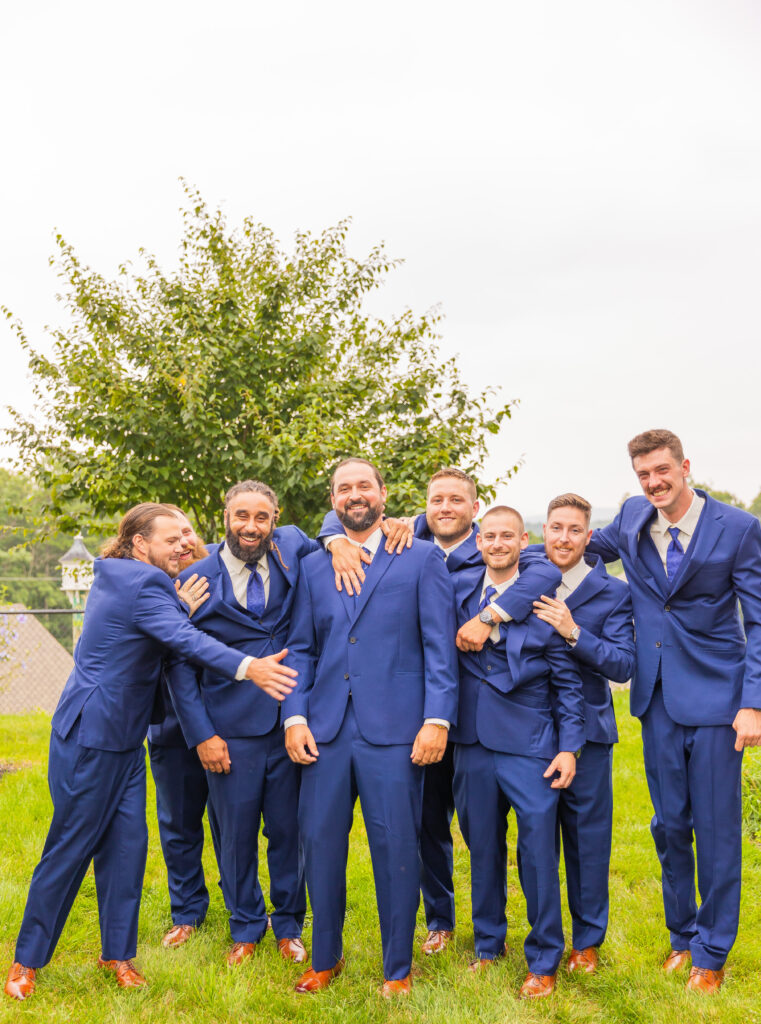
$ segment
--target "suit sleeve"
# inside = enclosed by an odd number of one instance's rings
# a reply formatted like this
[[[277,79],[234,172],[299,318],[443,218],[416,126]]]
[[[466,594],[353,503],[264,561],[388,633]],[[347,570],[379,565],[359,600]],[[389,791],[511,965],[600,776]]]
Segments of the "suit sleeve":
[[[744,630],[746,635],[746,647],[741,707],[761,709],[761,524],[755,517],[746,530],[740,542],[732,571],[733,586],[742,608]]]
[[[346,535],[345,529],[341,523],[335,511],[331,509],[326,514],[316,541],[322,541],[333,536],[340,535]]]
[[[317,641],[312,604],[312,598],[308,581],[308,573],[302,568],[297,585],[292,608],[290,626],[287,643],[288,653],[284,661],[286,665],[296,670],[298,674],[296,685],[283,702],[281,708],[281,717],[283,721],[295,715],[307,716],[309,691],[313,688],[317,653]]]
[[[135,597],[134,606],[134,620],[137,628],[177,654],[229,678],[235,678],[242,659],[240,652],[226,646],[194,627],[181,609],[179,600],[167,576],[165,581],[158,578],[145,580]]]
[[[216,731],[206,711],[200,689],[198,669],[184,659],[174,659],[167,665],[167,681],[173,705],[188,747],[192,748],[215,735]]]
[[[455,591],[442,554],[436,547],[429,551],[418,587],[418,610],[424,655],[425,685],[424,719],[438,718],[456,725],[459,694],[459,679],[456,647],[455,643],[456,629]]]
[[[634,670],[635,652],[632,602],[627,586],[605,620],[601,636],[597,637],[588,630],[582,628],[576,645],[569,649],[572,658],[590,667],[608,679],[622,684],[632,678]]]
[[[582,748],[585,742],[583,693],[581,678],[576,667],[565,649],[565,643],[555,631],[549,637],[544,653],[551,670],[552,708],[558,734],[558,752],[574,752]]]
[[[611,523],[602,528],[595,529],[586,550],[591,554],[598,554],[606,564],[620,559],[619,542],[623,508]]]
[[[491,603],[497,605],[515,621],[521,622],[533,613],[533,602],[539,599],[543,593],[553,597],[563,575],[559,569],[545,558],[535,556],[520,560],[518,579]]]

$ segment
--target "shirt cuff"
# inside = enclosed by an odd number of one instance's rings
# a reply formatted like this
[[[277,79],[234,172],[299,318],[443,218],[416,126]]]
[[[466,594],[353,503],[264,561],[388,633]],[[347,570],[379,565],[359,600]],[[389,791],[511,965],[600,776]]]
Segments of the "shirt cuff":
[[[251,655],[243,658],[239,665],[235,677],[236,681],[241,681],[246,678],[247,670],[250,664],[254,659]]]
[[[294,715],[285,719],[283,723],[284,732],[291,726],[296,725],[308,725],[307,720],[305,716],[299,715]]]
[[[446,720],[438,718],[425,718],[423,725],[431,724],[444,727],[448,730],[450,727],[450,723]]]
[[[506,622],[512,621],[512,616],[501,608],[500,606],[493,603],[489,605],[489,610],[495,615],[503,621]]]

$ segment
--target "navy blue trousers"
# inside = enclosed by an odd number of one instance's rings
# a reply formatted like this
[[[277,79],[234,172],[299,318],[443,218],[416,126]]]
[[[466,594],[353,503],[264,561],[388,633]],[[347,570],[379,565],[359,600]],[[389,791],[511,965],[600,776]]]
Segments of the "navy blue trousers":
[[[427,766],[424,771],[422,826],[420,842],[420,877],[427,927],[431,930],[453,930],[455,925],[455,905],[453,875],[453,844],[451,826],[454,810],[453,779],[453,744],[448,743],[444,756],[439,763]]]
[[[78,721],[64,740],[53,730],[50,743],[48,781],[54,809],[42,856],[33,874],[14,958],[27,967],[40,968],[49,962],[89,865],[93,861],[99,913],[102,956],[106,959],[129,959],[136,955],[139,911],[147,852],[145,747],[122,752],[105,751],[78,745]]]
[[[422,811],[423,769],[410,761],[412,744],[381,746],[368,743],[359,732],[351,701],[336,739],[328,743],[318,743],[319,759],[303,769],[299,810],[299,821],[305,856],[307,882],[313,914],[312,965],[316,971],[331,969],[343,955],[342,935],[346,908],[346,868],[354,805],[359,795],[371,854],[382,943],[384,978],[400,979],[410,974],[416,916],[419,900],[419,842]]]
[[[690,949],[694,966],[716,970],[722,968],[736,937],[739,920],[741,881],[741,821],[742,815],[741,774],[742,752],[734,751],[735,733],[730,725],[687,727],[675,723],[665,708],[661,685],[657,685],[649,706],[641,719],[646,775],[655,813],[650,825],[661,866],[665,917],[673,949]],[[697,908],[695,892],[695,853],[701,905]]]
[[[613,802],[612,779],[612,744],[587,742],[578,758],[576,774],[571,786],[559,792],[558,827],[562,835],[568,901],[572,922],[574,949],[582,949],[603,944],[607,929],[609,905],[609,871],[611,851]]]
[[[148,743],[150,762],[156,790],[156,801],[160,840],[167,871],[172,923],[199,926],[205,918],[209,903],[209,896],[205,881],[202,860],[204,837],[203,819],[207,801],[208,789],[206,774],[194,749]]]
[[[521,868],[520,873],[530,930],[523,946],[529,969],[537,974],[550,975],[556,972],[564,947],[556,839],[558,794],[542,776],[549,764],[549,759],[494,752],[476,743],[454,745],[454,792],[459,824],[471,856],[471,896],[476,955],[482,959],[493,959],[502,953],[506,936],[507,864],[506,833],[509,808],[515,809],[518,828],[518,850]]]
[[[299,842],[297,814],[301,768],[290,760],[285,750],[283,730],[278,727],[264,736],[227,739],[232,771],[228,774],[208,772],[210,822],[215,836],[222,891],[230,917],[230,931],[234,942],[260,942],[267,928],[267,911],[258,875],[259,861],[258,849],[260,824],[263,818],[267,847],[273,931],[277,939],[300,937],[306,909],[306,897],[302,856]]]

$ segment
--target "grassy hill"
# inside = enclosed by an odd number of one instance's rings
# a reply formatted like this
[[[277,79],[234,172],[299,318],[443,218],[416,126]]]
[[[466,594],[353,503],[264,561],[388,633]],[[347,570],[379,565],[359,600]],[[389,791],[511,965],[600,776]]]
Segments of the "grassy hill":
[[[329,990],[316,996],[296,996],[291,987],[300,970],[279,960],[271,933],[265,937],[252,962],[234,971],[223,963],[230,940],[209,841],[205,863],[213,902],[206,925],[187,945],[176,951],[163,951],[159,940],[169,924],[169,908],[149,774],[150,849],[141,917],[138,962],[151,984],[147,990],[119,991],[113,978],[94,969],[100,946],[93,872],[87,876],[52,963],[39,974],[37,994],[24,1005],[0,999],[0,1020],[121,1024],[164,1021],[221,1024],[225,1022],[321,1022],[448,1022],[452,1024],[503,1024],[532,1021],[683,1024],[694,1021],[761,1022],[761,850],[747,838],[744,843],[743,906],[740,933],[728,967],[728,978],[719,997],[706,999],[684,993],[682,977],[663,977],[659,966],[669,947],[662,916],[658,866],[649,832],[651,810],[644,781],[639,725],[627,715],[627,693],[615,694],[622,739],[615,756],[615,826],[611,887],[611,924],[597,977],[570,977],[561,969],[556,995],[539,1004],[520,1004],[515,997],[526,970],[521,946],[527,929],[514,858],[515,827],[513,817],[509,878],[509,957],[489,973],[475,978],[465,970],[473,952],[467,852],[458,834],[455,865],[459,920],[455,947],[436,959],[416,955],[413,994],[408,1000],[389,1005],[377,994],[382,977],[379,936],[369,855],[358,811],[352,837],[345,936],[346,972]],[[4,974],[10,962],[31,873],[39,855],[47,826],[50,806],[45,778],[49,718],[36,715],[0,718],[0,764],[14,766],[0,778],[0,968]],[[426,932],[420,916],[417,946]],[[309,948],[309,921],[304,938]]]

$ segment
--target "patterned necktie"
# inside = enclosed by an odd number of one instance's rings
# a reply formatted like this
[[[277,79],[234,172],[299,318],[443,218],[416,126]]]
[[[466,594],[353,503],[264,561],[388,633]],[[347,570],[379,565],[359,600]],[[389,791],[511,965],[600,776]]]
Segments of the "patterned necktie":
[[[667,576],[670,581],[674,579],[678,571],[684,556],[684,550],[678,538],[679,532],[679,527],[674,526],[667,529],[672,538],[672,540],[667,550],[666,563]]]
[[[247,591],[246,598],[248,611],[259,619],[264,614],[265,608],[265,603],[264,584],[258,570],[258,562],[246,563],[246,567],[251,572],[247,584]]]
[[[491,604],[493,599],[497,592],[497,588],[490,584],[486,589],[479,605],[479,612],[483,611],[487,606]]]

